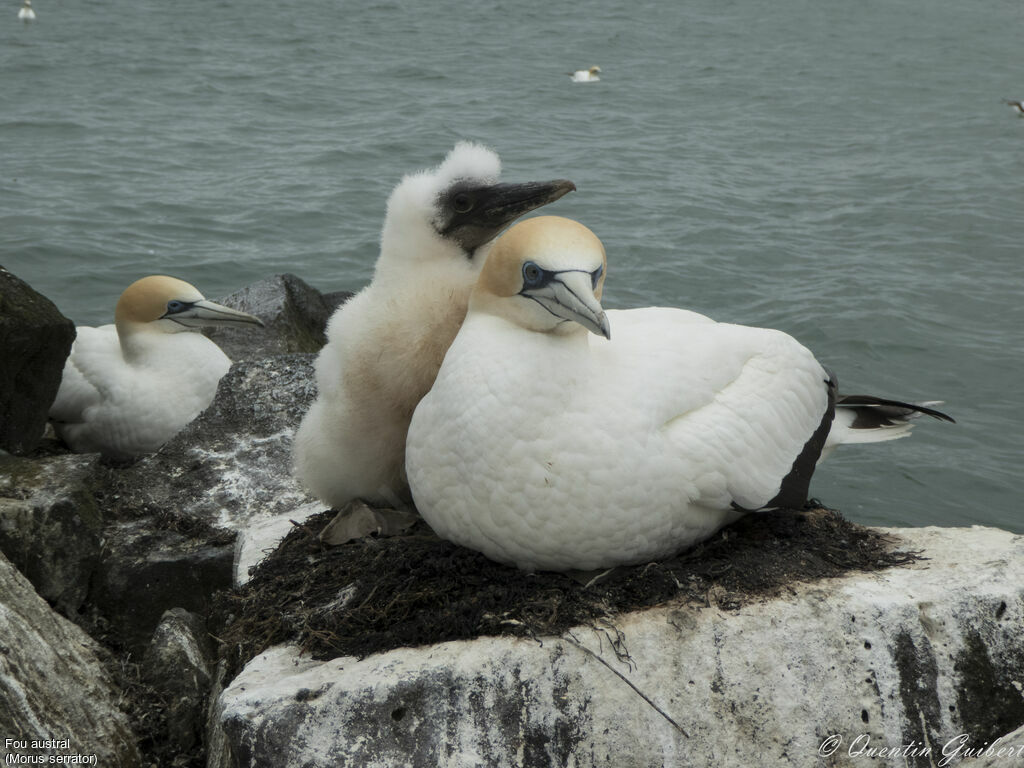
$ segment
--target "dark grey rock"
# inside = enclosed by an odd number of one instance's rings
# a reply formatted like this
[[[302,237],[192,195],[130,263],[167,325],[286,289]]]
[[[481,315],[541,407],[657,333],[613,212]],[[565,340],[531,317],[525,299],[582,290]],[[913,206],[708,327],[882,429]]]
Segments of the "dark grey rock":
[[[62,315],[54,304],[4,268],[0,266],[0,358],[3,362],[0,366],[0,449],[13,453],[25,453],[36,447],[47,423],[47,415],[59,388],[64,364],[75,337],[74,324]]]
[[[210,692],[213,654],[204,619],[179,607],[164,612],[143,660],[143,674],[146,682],[152,686],[164,705],[167,731],[165,735],[170,751],[180,755],[191,752],[201,745],[208,696]]]
[[[98,564],[101,546],[102,518],[92,493],[92,486],[99,462],[99,455],[59,455],[28,459],[0,454],[0,549],[33,585],[38,593],[66,616],[74,617],[85,599],[91,574]]]
[[[186,612],[208,617],[217,593],[232,586],[236,530],[245,528],[251,520],[291,511],[312,501],[292,478],[291,443],[295,430],[315,395],[312,353],[284,353],[293,348],[316,348],[322,341],[323,325],[343,295],[325,300],[294,277],[286,276],[271,282],[263,296],[278,309],[267,312],[241,305],[271,323],[270,345],[247,352],[263,358],[236,363],[222,380],[212,406],[157,453],[128,464],[110,463],[95,455],[74,455],[53,449],[24,458],[0,454],[0,551],[7,551],[47,598],[126,658],[138,661],[149,648],[147,682],[124,683],[142,690],[159,689],[166,703],[144,712],[136,726],[166,731],[165,749],[153,756],[187,765],[204,748],[198,741],[210,679],[209,662],[193,663],[207,634],[189,623]],[[0,590],[0,737],[23,730],[13,709],[6,721],[4,707],[13,701],[3,694],[7,644],[3,622],[6,595]],[[246,295],[256,303],[258,290]]]
[[[344,300],[343,294],[332,294],[329,301],[316,290],[293,274],[274,275],[217,301],[225,305],[255,315],[268,326],[262,331],[256,328],[223,328],[209,329],[206,334],[218,344],[231,359],[236,361],[260,359],[274,355],[318,351],[325,343],[324,331],[329,317],[338,304]]]
[[[235,532],[253,519],[293,509],[310,500],[291,474],[291,438],[313,395],[312,354],[275,356],[265,360],[236,363],[222,380],[212,406],[156,453],[125,467],[104,466],[97,480],[99,502],[111,523],[106,527],[103,561],[94,578],[89,600],[95,611],[106,618],[112,631],[133,648],[144,648],[165,610],[180,607],[206,616],[216,591],[232,586]]]
[[[119,644],[143,653],[165,611],[177,606],[205,616],[212,610],[215,593],[230,588],[232,583],[234,547],[233,535],[201,537],[185,535],[171,530],[154,530],[154,518],[127,523],[121,523],[107,529],[103,559],[94,576],[88,602],[104,620],[109,636]]]
[[[324,302],[329,311],[329,316],[334,314],[337,309],[344,304],[356,294],[350,291],[337,291],[332,293],[323,294]]]
[[[120,693],[100,659],[104,654],[99,646],[78,627],[55,613],[35,592],[27,580],[0,553],[0,763],[7,765],[9,758],[34,757],[45,763],[51,755],[56,765],[58,756],[95,755],[97,765],[115,768],[134,768],[142,762],[127,717],[118,707]],[[41,742],[54,739],[68,740],[66,745],[32,748],[32,740]],[[20,742],[8,745],[7,738]]]
[[[991,744],[978,746],[976,752],[967,752],[967,747],[960,748],[959,743],[951,745],[947,750],[947,754],[957,751],[961,754],[972,758],[961,763],[966,768],[1006,768],[1006,766],[1024,763],[1024,724],[1012,731],[993,740]]]

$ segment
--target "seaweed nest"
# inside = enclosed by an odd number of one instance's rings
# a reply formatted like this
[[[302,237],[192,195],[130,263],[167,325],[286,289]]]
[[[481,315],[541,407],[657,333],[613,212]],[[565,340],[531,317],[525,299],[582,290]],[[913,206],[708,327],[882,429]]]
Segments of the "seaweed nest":
[[[277,549],[260,563],[245,586],[221,597],[219,632],[231,679],[247,661],[273,645],[292,641],[319,661],[349,655],[360,657],[396,648],[490,635],[542,636],[559,634],[572,627],[612,620],[618,614],[667,602],[732,609],[780,594],[790,585],[860,571],[872,571],[915,561],[916,554],[894,550],[893,541],[876,531],[848,522],[837,512],[811,505],[803,511],[777,511],[749,515],[702,543],[668,560],[589,574],[528,573],[490,561],[482,555],[440,539],[421,521],[406,534],[387,538],[368,537],[326,548],[317,536],[335,514],[327,510],[295,526]]]

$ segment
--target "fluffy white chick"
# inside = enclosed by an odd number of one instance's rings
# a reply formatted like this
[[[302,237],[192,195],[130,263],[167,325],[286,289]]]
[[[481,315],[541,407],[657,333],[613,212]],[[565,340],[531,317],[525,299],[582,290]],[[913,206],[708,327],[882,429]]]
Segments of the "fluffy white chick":
[[[315,363],[318,395],[296,433],[294,451],[296,477],[313,493],[335,509],[355,498],[392,504],[409,498],[404,466],[406,433],[415,406],[432,385],[439,366],[464,317],[469,295],[492,240],[511,222],[529,211],[555,201],[576,187],[567,180],[499,184],[500,160],[494,152],[475,143],[459,142],[438,167],[406,176],[391,193],[381,236],[381,247],[372,282],[337,311],[328,323],[327,342]]]

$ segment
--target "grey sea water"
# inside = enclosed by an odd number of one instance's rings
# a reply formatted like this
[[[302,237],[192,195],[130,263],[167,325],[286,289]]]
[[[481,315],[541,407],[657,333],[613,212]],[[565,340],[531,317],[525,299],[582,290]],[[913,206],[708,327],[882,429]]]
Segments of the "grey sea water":
[[[501,153],[507,179],[571,177],[579,190],[548,210],[584,221],[604,240],[609,252],[608,306],[678,305],[729,321],[777,327],[795,335],[837,372],[844,391],[943,401],[958,425],[922,422],[910,440],[841,450],[818,470],[811,492],[859,522],[890,525],[987,524],[1024,532],[1020,503],[1024,313],[1022,154],[1024,123],[1000,99],[1024,99],[1020,42],[1024,6],[1017,1],[785,0],[769,4],[738,0],[558,3],[518,0],[513,2],[281,0],[85,2],[37,0],[34,25],[17,21],[18,1],[6,0],[0,12],[0,263],[48,296],[79,325],[107,323],[120,290],[145,273],[174,273],[216,298],[273,273],[293,272],[320,289],[359,289],[371,275],[387,193],[403,173],[436,164],[460,137],[482,141]],[[572,84],[566,72],[593,64],[603,67],[600,83]]]

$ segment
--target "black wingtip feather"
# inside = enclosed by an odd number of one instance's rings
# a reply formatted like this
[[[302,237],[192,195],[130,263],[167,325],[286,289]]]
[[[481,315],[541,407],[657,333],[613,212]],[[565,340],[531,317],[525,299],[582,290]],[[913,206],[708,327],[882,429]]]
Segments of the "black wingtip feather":
[[[952,417],[936,409],[924,405],[909,403],[866,395],[840,395],[837,399],[836,406],[851,408],[869,408],[881,411],[879,415],[883,415],[888,418],[903,419],[914,413],[920,413],[951,423],[956,423]]]

